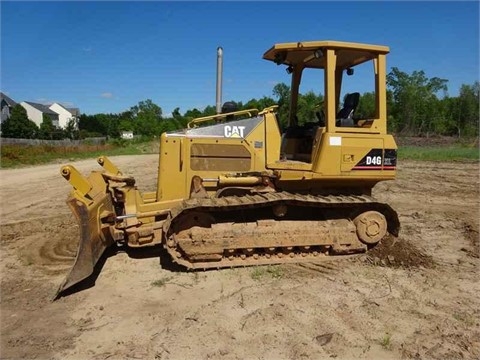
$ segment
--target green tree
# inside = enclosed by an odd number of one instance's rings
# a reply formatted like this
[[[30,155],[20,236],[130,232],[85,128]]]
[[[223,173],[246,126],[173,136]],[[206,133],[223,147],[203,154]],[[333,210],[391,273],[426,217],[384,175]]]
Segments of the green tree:
[[[138,105],[133,106],[130,110],[133,116],[135,127],[134,129],[136,133],[141,135],[148,136],[160,135],[161,131],[162,109],[148,98],[147,100],[138,102]]]
[[[118,137],[119,135],[118,131],[119,115],[117,114],[108,113],[108,114],[103,113],[95,115],[98,122],[99,126],[98,132],[102,135],[100,136],[105,136]]]
[[[427,78],[424,71],[415,71],[410,75],[401,71],[394,66],[391,71],[387,76],[387,85],[391,88],[394,102],[391,112],[395,120],[395,126],[397,131],[415,135],[427,134],[434,129],[434,123],[439,117],[438,99],[436,94],[441,91],[446,92],[448,80],[435,77],[431,78]]]
[[[175,125],[177,129],[186,128],[189,120],[184,116],[180,113],[180,108],[178,107],[174,109],[172,113],[172,118],[171,120],[177,125]],[[169,119],[164,119],[167,120]]]
[[[66,137],[72,140],[76,140],[79,139],[79,135],[78,126],[77,122],[75,118],[70,118],[67,122],[66,126],[64,130],[65,136]]]
[[[393,92],[391,90],[387,89],[386,93],[387,111],[387,128],[389,132],[396,132],[397,130],[397,120],[396,120],[394,115],[393,110],[395,107]]]
[[[104,122],[106,116],[101,116],[105,114],[100,114],[90,115],[82,114],[79,118],[79,122],[78,124],[81,138],[90,137],[103,136],[107,134],[107,129]]]
[[[202,117],[202,112],[197,109],[198,108],[194,108],[190,110],[185,111],[184,117],[188,119],[189,122],[191,120],[198,117]]]
[[[180,108],[178,107],[177,107],[173,110],[172,115],[172,117],[176,119],[182,118],[182,116],[180,112]]]
[[[211,116],[216,114],[216,107],[211,105],[207,105],[202,112],[202,115],[200,116]]]
[[[446,115],[436,128],[438,132],[445,135],[455,135],[459,137],[464,136],[478,136],[479,130],[479,108],[480,104],[479,91],[480,88],[478,80],[472,85],[468,85],[462,84],[459,95],[458,97],[447,97],[441,101],[441,105],[444,109]]]
[[[460,93],[458,99],[458,106],[457,115],[455,122],[458,136],[462,136],[462,132],[466,135],[474,135],[478,136],[479,132],[479,122],[480,116],[479,112],[480,102],[480,85],[477,80],[473,85],[467,85],[463,84],[460,89]]]
[[[371,119],[375,117],[376,113],[375,93],[373,92],[366,92],[361,95],[360,98],[358,106],[354,114],[355,118],[360,118],[365,119],[369,118]]]
[[[1,136],[5,138],[20,138],[31,139],[36,138],[39,130],[36,124],[28,118],[26,110],[19,104],[18,104],[13,107],[11,112],[10,117],[1,123]]]
[[[301,125],[310,122],[316,122],[319,120],[316,114],[317,112],[321,111],[321,107],[324,99],[322,94],[317,95],[312,91],[308,91],[307,93],[298,95],[296,114],[298,120],[298,124]],[[276,102],[279,107],[277,111],[277,117],[278,117],[281,129],[284,130],[288,124],[290,100],[291,98],[291,90],[289,86],[283,83],[277,83],[273,89],[273,95],[278,99]],[[268,101],[268,106],[274,105]]]
[[[278,98],[277,102],[279,106],[277,113],[277,115],[282,131],[287,126],[288,122],[289,107],[291,90],[289,86],[283,83],[279,83],[274,86],[273,91],[273,95]]]
[[[134,121],[133,114],[132,112],[128,110],[123,112],[118,115],[116,119],[115,119],[117,124],[116,125],[117,131],[121,132],[122,131],[133,131],[134,129]]]
[[[316,114],[317,111],[321,110],[320,108],[323,102],[323,96],[317,95],[312,91],[310,91],[305,94],[299,94],[299,97],[297,107],[297,117],[300,125],[310,122],[310,123],[315,122],[319,120]]]
[[[251,98],[243,107],[243,109],[252,109],[252,108],[260,110],[260,111],[276,104],[275,100],[269,97],[264,96],[260,99]]]
[[[55,130],[55,126],[53,124],[52,120],[47,114],[43,114],[42,118],[42,122],[40,125],[39,137],[42,139],[46,139],[49,140],[53,139]]]

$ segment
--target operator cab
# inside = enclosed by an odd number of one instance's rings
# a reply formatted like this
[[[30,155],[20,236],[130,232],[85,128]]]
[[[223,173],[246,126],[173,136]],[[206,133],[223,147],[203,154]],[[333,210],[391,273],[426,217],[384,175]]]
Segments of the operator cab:
[[[388,47],[364,44],[330,41],[305,42],[276,44],[265,53],[263,58],[274,62],[278,65],[285,65],[287,73],[291,75],[290,100],[288,121],[282,133],[281,159],[311,163],[324,133],[350,133],[354,132],[379,133],[386,133],[385,85],[384,80],[385,56],[389,51]],[[308,102],[308,92],[318,94],[325,100],[313,107]],[[360,96],[360,90],[364,95]]]

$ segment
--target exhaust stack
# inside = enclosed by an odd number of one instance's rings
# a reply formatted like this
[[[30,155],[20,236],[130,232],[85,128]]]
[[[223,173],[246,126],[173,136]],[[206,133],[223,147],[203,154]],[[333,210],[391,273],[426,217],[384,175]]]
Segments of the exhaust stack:
[[[222,84],[223,62],[223,51],[222,47],[218,47],[217,50],[217,72],[216,93],[216,113],[219,114],[222,112]]]

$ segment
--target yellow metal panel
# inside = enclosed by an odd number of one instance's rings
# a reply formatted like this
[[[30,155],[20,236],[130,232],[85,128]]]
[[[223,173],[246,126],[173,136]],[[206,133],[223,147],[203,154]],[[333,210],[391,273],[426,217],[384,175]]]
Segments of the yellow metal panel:
[[[267,146],[267,142],[265,136],[264,122],[263,121],[251,131],[245,139],[246,142],[252,154],[252,162],[251,167],[253,171],[261,171],[265,169],[265,154]]]
[[[242,158],[225,158],[219,157],[197,158],[192,157],[190,165],[191,169],[195,171],[200,170],[207,171],[226,172],[238,172],[240,171],[245,172],[250,170],[252,161],[249,157],[248,159]]]
[[[376,107],[378,112],[378,116],[381,121],[378,122],[378,126],[379,130],[382,134],[386,134],[387,130],[386,125],[387,121],[386,102],[386,55],[378,55],[377,71],[375,80],[376,86]]]
[[[397,146],[393,136],[391,135],[385,135],[384,138],[384,145],[386,149],[397,149]]]
[[[190,153],[191,158],[200,157],[214,157],[237,158],[250,158],[250,152],[243,145],[239,144],[234,144],[212,143],[208,144],[202,143],[192,143]]]
[[[389,48],[385,46],[355,43],[332,41],[310,41],[308,42],[303,42],[276,44],[264,53],[263,58],[269,60],[286,64],[311,68],[326,68],[326,63],[323,57],[317,58],[314,53],[315,50],[322,49],[322,51],[331,50],[338,51],[341,60],[338,65],[343,68],[356,65],[375,58],[379,54],[383,55],[389,53]]]
[[[320,148],[319,152],[318,159],[313,165],[313,171],[321,174],[326,176],[330,176],[339,175],[340,173],[341,152],[342,146],[342,137],[336,134],[325,133],[322,137],[320,141]]]
[[[179,205],[184,199],[182,197],[181,199],[165,200],[165,201],[149,203],[144,204],[137,206],[137,212],[141,214],[158,211],[167,210]]]
[[[336,76],[335,70],[336,58],[335,52],[332,50],[327,50],[326,54],[327,64],[327,68],[325,72],[324,83],[325,81],[326,98],[324,103],[325,109],[325,113],[327,125],[327,129],[332,130],[330,129],[335,129],[336,113],[337,109],[336,102],[336,88],[335,84]]]
[[[181,138],[169,137],[168,138],[164,132],[161,137],[160,155],[159,164],[159,175],[157,194],[157,201],[171,200],[175,199],[188,197],[185,188],[185,177],[186,179],[185,168],[190,165],[185,163],[185,159],[188,159],[188,154],[181,150],[182,144]]]
[[[269,168],[271,169],[278,170],[285,170],[306,171],[311,171],[312,167],[312,164],[298,161],[293,161],[288,160],[284,161],[278,161],[275,163],[269,164]]]
[[[280,152],[281,136],[279,127],[277,119],[274,113],[266,113],[265,116],[264,128],[266,148],[265,149],[266,153],[265,159],[265,163],[269,164],[279,160],[280,156]]]
[[[384,144],[383,142],[383,138],[379,137],[355,137],[352,136],[348,137],[342,137],[342,149],[341,170],[342,172],[349,171],[371,150],[376,148],[379,149],[383,149]],[[377,171],[369,170],[367,174],[364,170],[363,173],[368,176],[376,175]]]
[[[379,119],[370,119],[368,124],[367,124],[363,127],[336,127],[335,130],[336,133],[342,134],[344,133],[345,135],[354,133],[371,134],[381,134],[381,131],[382,127],[380,123],[383,121]]]
[[[387,54],[390,50],[388,46],[367,44],[363,43],[346,42],[338,41],[325,40],[323,41],[306,41],[300,42],[280,43],[276,44],[265,53],[264,58],[274,50],[293,50],[295,49],[308,50],[312,49],[313,50],[324,47],[325,48],[336,48],[360,50],[365,50],[380,53]]]

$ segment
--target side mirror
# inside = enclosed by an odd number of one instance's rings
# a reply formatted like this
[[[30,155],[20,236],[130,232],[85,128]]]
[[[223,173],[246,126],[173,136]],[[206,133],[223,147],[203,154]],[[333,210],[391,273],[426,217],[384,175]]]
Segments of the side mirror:
[[[348,76],[350,76],[354,74],[354,69],[350,68],[348,68],[347,71],[346,70]]]

